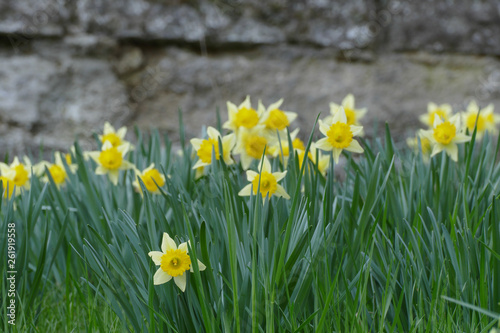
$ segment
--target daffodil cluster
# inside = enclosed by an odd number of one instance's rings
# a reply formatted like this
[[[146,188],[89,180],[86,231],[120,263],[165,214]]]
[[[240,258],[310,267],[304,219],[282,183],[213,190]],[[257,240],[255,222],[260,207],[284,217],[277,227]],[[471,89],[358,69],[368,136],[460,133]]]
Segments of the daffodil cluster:
[[[493,113],[494,109],[492,103],[481,110],[475,101],[471,101],[465,111],[454,114],[452,108],[449,104],[438,105],[432,102],[428,103],[427,113],[420,116],[420,121],[427,126],[427,129],[422,129],[418,131],[416,137],[407,139],[408,145],[416,150],[421,150],[425,161],[443,151],[455,162],[458,160],[458,144],[470,141],[472,132],[476,129],[476,140],[481,140],[486,133],[497,134],[497,124],[500,123],[500,116]]]

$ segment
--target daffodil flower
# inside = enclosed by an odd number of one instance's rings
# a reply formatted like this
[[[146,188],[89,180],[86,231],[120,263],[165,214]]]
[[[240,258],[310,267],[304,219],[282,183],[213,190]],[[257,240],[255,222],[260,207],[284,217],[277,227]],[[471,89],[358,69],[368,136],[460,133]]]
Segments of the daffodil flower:
[[[419,116],[419,120],[424,124],[430,128],[433,128],[434,122],[436,118],[440,118],[444,121],[449,120],[452,115],[452,107],[448,104],[444,104],[438,105],[432,102],[429,102],[427,108],[427,113]]]
[[[290,149],[288,140],[287,136],[281,137],[281,134],[278,141],[272,145],[268,147],[268,152],[271,156],[275,157],[279,156],[286,169],[290,153]],[[300,139],[296,137],[299,131],[299,128],[290,133],[290,138],[292,141],[292,150],[305,150],[304,142]]]
[[[36,176],[41,176],[48,170],[49,173],[57,187],[64,185],[67,179],[67,175],[65,167],[62,160],[62,154],[59,152],[54,152],[54,164],[47,161],[42,161],[33,167],[33,171]],[[68,153],[65,157],[69,170],[73,173],[77,170],[78,166],[76,164],[72,164],[71,157]],[[45,182],[50,182],[48,177],[46,174],[40,179]]]
[[[272,104],[266,109],[260,100],[257,108],[262,115],[262,122],[266,127],[266,129],[271,130],[274,134],[277,131],[275,130],[282,131],[288,127],[297,117],[297,113],[286,111],[280,110],[279,108],[283,102],[283,98]]]
[[[427,137],[423,135],[424,130],[420,130],[417,135],[413,138],[408,138],[406,141],[408,146],[418,153],[421,150],[424,162],[428,162],[429,161],[432,150],[431,142]]]
[[[312,142],[309,149],[308,158],[310,160],[317,166],[319,172],[324,176],[325,176],[328,169],[330,160],[329,156],[321,154],[321,150],[317,149],[316,143]],[[301,167],[304,160],[305,150],[298,150],[299,166]]]
[[[240,155],[240,161],[243,169],[245,170],[249,168],[252,161],[261,159],[266,147],[273,145],[273,141],[271,137],[267,134],[263,125],[259,125],[250,129],[242,128],[239,132],[237,142],[233,153]]]
[[[119,171],[122,170],[133,169],[134,165],[128,161],[124,159],[124,158],[128,151],[128,145],[121,145],[117,147],[113,146],[110,141],[105,141],[102,147],[102,151],[97,151],[89,152],[88,154],[98,165],[95,171],[96,175],[105,175],[107,174],[112,184],[117,185],[118,183]]]
[[[271,173],[272,171],[270,163],[266,157],[264,157],[258,173],[249,169],[247,172],[247,179],[250,183],[240,190],[239,196],[250,196],[252,192],[255,196],[258,192],[260,179],[260,192],[264,201],[267,196],[272,197],[270,196],[282,197],[286,199],[290,199],[290,197],[282,186],[277,183],[284,178],[287,172],[288,171]]]
[[[237,133],[240,128],[245,128],[249,129],[254,127],[259,124],[260,120],[261,113],[251,107],[250,96],[247,96],[245,100],[238,106],[229,101],[227,102],[228,116],[228,120],[223,124],[223,128],[231,130]]]
[[[10,165],[0,162],[0,175],[4,177],[10,178],[10,181],[16,186],[16,190],[20,190],[23,188],[29,190],[30,186],[31,170],[31,161],[25,155],[24,159],[24,163],[20,163],[18,157],[16,156],[13,161]],[[12,186],[12,190],[14,189]]]
[[[500,123],[500,116],[493,113],[494,109],[494,105],[490,104],[486,107],[481,110],[475,101],[471,101],[463,115],[465,121],[465,125],[471,134],[477,125],[476,139],[480,140],[486,132],[490,132],[490,134],[496,134],[497,132],[496,124]]]
[[[334,103],[330,103],[330,115],[326,117],[323,121],[326,123],[332,123],[333,117],[343,109],[346,117],[346,121],[347,125],[351,125],[360,126],[359,120],[365,116],[367,109],[365,108],[355,109],[355,99],[352,94],[348,94],[342,101],[341,105]],[[363,130],[359,134],[361,137],[363,134]]]
[[[158,169],[155,168],[155,164],[153,162],[149,167],[143,170],[142,172],[135,168],[136,175],[136,179],[132,184],[136,191],[142,194],[142,189],[139,183],[139,177],[146,188],[150,193],[155,194],[160,194],[159,186],[160,187],[164,186],[165,182],[165,176],[160,173]]]
[[[154,285],[159,285],[168,282],[173,278],[175,283],[183,293],[186,287],[186,271],[194,272],[191,263],[191,259],[188,252],[188,242],[182,243],[178,247],[173,239],[166,233],[164,232],[161,247],[161,251],[152,251],[147,254],[152,258],[154,263],[160,267],[156,272],[154,276]],[[205,270],[206,266],[201,261],[197,260],[199,271]]]
[[[108,122],[105,122],[103,132],[103,134],[98,136],[103,145],[106,141],[109,141],[113,147],[118,147],[124,145],[128,146],[126,150],[132,150],[132,147],[128,141],[124,140],[125,136],[127,132],[127,128],[124,126],[117,130]]]
[[[320,120],[319,125],[320,130],[326,137],[321,139],[316,142],[316,147],[326,151],[332,151],[335,163],[338,164],[340,155],[344,149],[351,152],[360,153],[364,151],[357,141],[352,138],[362,133],[363,127],[361,126],[351,125],[347,124],[347,117],[342,107],[332,118],[332,123],[328,124]]]
[[[467,142],[471,140],[471,137],[464,134],[460,126],[460,121],[459,114],[451,117],[448,121],[444,121],[439,117],[435,117],[434,121],[434,125],[432,129],[421,132],[425,138],[429,139],[433,147],[431,157],[443,151],[445,151],[447,155],[449,155],[452,160],[456,162],[458,159],[458,149],[457,144]]]
[[[222,145],[222,157],[227,166],[234,163],[234,162],[230,155],[231,152],[236,143],[236,137],[234,133],[222,137],[218,130],[212,127],[207,128],[208,139],[196,139],[198,138],[191,139],[191,143],[196,152],[196,153],[199,158],[197,162],[192,169],[196,169],[212,164],[212,155],[214,151],[215,159],[219,160],[221,155],[219,149],[219,138],[221,139]]]

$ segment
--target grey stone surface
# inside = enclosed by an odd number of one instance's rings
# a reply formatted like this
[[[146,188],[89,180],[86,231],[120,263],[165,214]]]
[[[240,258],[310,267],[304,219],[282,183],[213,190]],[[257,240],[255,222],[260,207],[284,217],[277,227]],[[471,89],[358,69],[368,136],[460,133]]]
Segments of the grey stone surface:
[[[340,102],[346,94],[353,93],[359,106],[368,108],[366,134],[375,135],[374,123],[389,121],[396,137],[403,143],[407,134],[418,128],[417,115],[424,112],[428,101],[453,104],[456,111],[462,110],[472,97],[482,106],[492,102],[500,106],[500,1],[460,0],[424,1],[370,0],[138,0],[109,1],[103,0],[2,0],[0,4],[0,154],[34,149],[42,143],[49,149],[67,149],[77,135],[83,140],[102,129],[103,121],[109,120],[116,126],[137,124],[142,128],[159,127],[176,139],[178,131],[177,109],[182,108],[189,137],[198,135],[202,126],[215,124],[215,111],[218,107],[224,120],[226,116],[226,101],[241,102],[248,93],[255,105],[260,98],[267,104],[284,97],[283,108],[297,112],[303,138],[310,130],[316,115],[328,113],[328,102]]]
[[[398,1],[386,0],[384,18],[377,17],[374,21],[379,22],[391,21],[388,27],[388,45],[393,50],[424,50],[434,52],[457,52],[473,54],[479,54],[500,55],[500,1],[496,0],[491,1],[465,0],[441,1],[426,0]]]

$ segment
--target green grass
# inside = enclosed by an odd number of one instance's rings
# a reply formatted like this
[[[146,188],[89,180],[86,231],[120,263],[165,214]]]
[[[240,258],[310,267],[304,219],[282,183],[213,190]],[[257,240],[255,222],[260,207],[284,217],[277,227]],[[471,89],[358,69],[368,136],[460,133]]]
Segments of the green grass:
[[[133,173],[123,171],[119,186],[114,187],[105,177],[94,175],[95,163],[84,160],[80,148],[76,149],[77,172],[60,191],[52,182],[45,185],[34,177],[31,190],[11,200],[2,199],[0,218],[0,256],[7,259],[7,223],[16,222],[16,327],[7,324],[6,295],[8,286],[5,278],[1,288],[0,330],[19,332],[75,331],[194,332],[486,332],[498,325],[500,309],[500,165],[498,161],[500,141],[486,137],[480,142],[461,145],[457,164],[442,153],[426,163],[420,155],[394,145],[387,127],[384,140],[362,141],[365,153],[359,157],[344,153],[345,166],[332,166],[324,179],[311,161],[300,170],[297,159],[291,156],[287,175],[282,184],[290,195],[290,200],[272,198],[263,202],[261,197],[238,197],[237,192],[248,183],[239,165],[227,166],[219,161],[210,167],[206,176],[195,181],[191,147],[183,144],[181,157],[171,151],[171,141],[155,132],[148,136],[136,131],[138,141],[128,159],[142,169],[154,161],[169,178],[160,195],[138,194],[132,189]],[[179,242],[191,240],[190,256],[195,256],[207,266],[206,270],[189,274],[186,291],[182,293],[172,281],[158,286],[153,286],[153,276],[157,268],[147,254],[160,248],[162,232],[167,232]],[[6,260],[1,259],[1,276],[7,276]],[[283,169],[278,160],[273,160],[273,170]]]

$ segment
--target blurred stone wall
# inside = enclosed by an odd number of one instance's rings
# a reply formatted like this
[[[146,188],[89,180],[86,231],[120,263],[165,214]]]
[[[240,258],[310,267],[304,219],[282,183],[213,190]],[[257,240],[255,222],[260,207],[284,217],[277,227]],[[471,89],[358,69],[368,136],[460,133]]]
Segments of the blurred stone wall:
[[[215,125],[215,109],[220,109],[223,120],[227,117],[226,100],[239,103],[250,93],[254,105],[261,98],[265,104],[284,98],[283,109],[299,113],[298,122],[304,136],[308,134],[318,113],[327,114],[329,102],[340,102],[347,93],[354,93],[358,107],[368,107],[369,113],[364,121],[368,135],[376,135],[384,128],[373,124],[388,121],[397,139],[403,139],[419,126],[417,116],[426,111],[427,101],[453,104],[455,112],[464,109],[469,100],[476,99],[482,107],[493,102],[500,113],[500,0],[397,1],[387,0],[265,0],[1,0],[0,8],[0,153],[20,153],[29,149],[35,151],[42,143],[47,150],[56,149],[66,150],[77,136],[90,145],[92,132],[101,132],[103,121],[108,120],[116,126],[137,124],[142,129],[158,128],[175,140],[178,132],[178,108],[182,110],[188,137],[199,135],[202,125]]]

